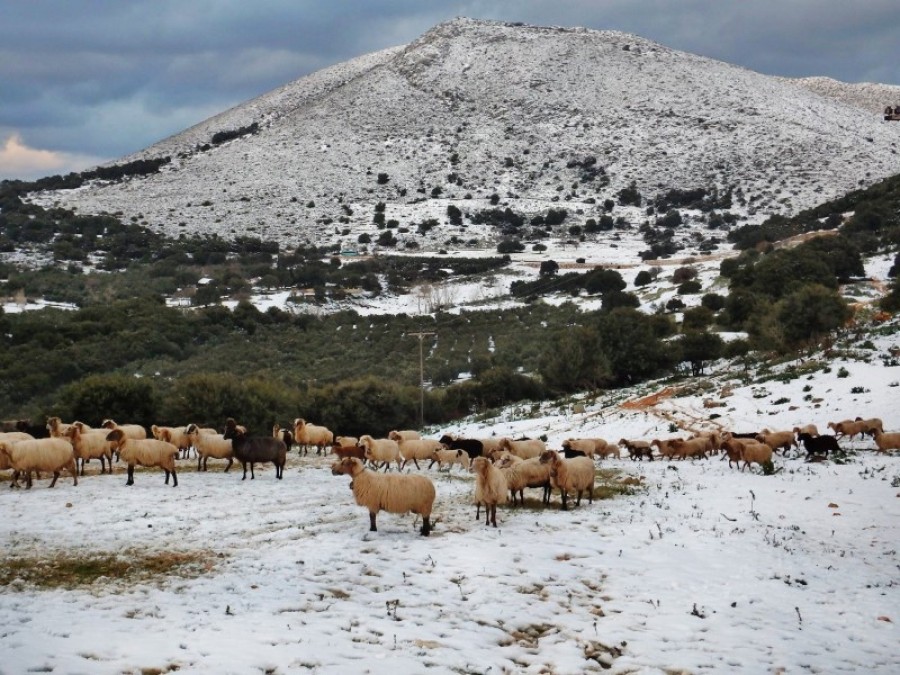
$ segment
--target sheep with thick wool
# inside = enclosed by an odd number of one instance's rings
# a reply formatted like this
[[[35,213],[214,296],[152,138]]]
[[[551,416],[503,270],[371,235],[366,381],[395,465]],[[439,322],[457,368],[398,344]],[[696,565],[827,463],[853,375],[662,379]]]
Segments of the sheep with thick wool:
[[[799,447],[793,431],[771,431],[765,428],[761,433],[756,435],[756,440],[760,443],[770,446],[774,450],[782,449],[784,451]]]
[[[674,455],[682,459],[699,457],[705,459],[712,450],[712,442],[709,437],[699,436],[687,440],[679,439],[672,439],[670,445],[674,451]]]
[[[159,426],[154,424],[151,427],[152,438],[170,443],[179,449],[181,458],[187,458],[193,445],[193,440],[186,427]],[[135,435],[129,434],[126,429],[126,435],[132,438],[140,439],[140,437]]]
[[[861,436],[866,432],[867,426],[863,420],[852,420],[848,419],[837,422],[829,422],[828,427],[834,430],[836,439],[846,435],[850,441],[856,434]]]
[[[316,447],[316,454],[326,454],[328,448],[334,443],[334,433],[326,427],[308,423],[302,418],[296,418],[294,421],[294,440],[300,447],[302,454],[307,454],[308,448],[312,446]]]
[[[580,453],[584,456],[591,458],[599,457],[612,456],[618,457],[619,453],[619,449],[615,446],[611,446],[605,439],[597,438],[573,438],[563,441],[562,446],[563,450],[575,453]]]
[[[585,457],[578,457],[567,459],[562,457],[555,451],[549,450],[540,455],[540,462],[547,465],[550,471],[550,481],[552,487],[560,490],[562,506],[561,510],[568,510],[567,496],[570,491],[576,494],[576,506],[580,505],[582,494],[587,491],[590,504],[592,503],[595,478],[595,468],[592,460]]]
[[[793,432],[798,438],[800,434],[806,434],[810,436],[815,437],[820,435],[817,428],[818,427],[813,423],[793,427]]]
[[[448,471],[452,470],[453,465],[458,465],[464,470],[468,470],[469,461],[469,457],[462,449],[449,449],[441,444],[440,448],[433,450],[431,457],[431,461],[428,468],[430,469],[436,462],[438,465],[438,471],[442,470],[444,465],[448,465]]]
[[[508,488],[506,478],[503,472],[486,457],[477,457],[472,461],[471,470],[475,476],[474,502],[476,503],[476,520],[480,520],[480,509],[484,505],[486,516],[485,524],[497,528],[496,517],[497,505],[506,503],[508,495]]]
[[[409,461],[413,461],[417,469],[419,469],[418,460],[430,460],[434,452],[443,448],[443,446],[438,440],[418,438],[420,439],[402,439],[398,441],[402,461],[400,469],[403,469]]]
[[[434,484],[428,477],[418,474],[395,474],[383,475],[366,468],[360,459],[353,457],[347,457],[332,463],[332,475],[349,475],[351,479],[351,487],[356,503],[367,508],[370,516],[370,531],[377,531],[376,519],[379,512],[383,510],[391,513],[402,514],[410,512],[421,515],[423,522],[420,532],[423,536],[429,536],[431,529],[430,519],[436,495]]]
[[[126,486],[134,485],[134,466],[153,467],[159,467],[165,471],[165,484],[169,483],[170,473],[173,480],[173,487],[177,487],[178,483],[175,462],[180,453],[179,449],[171,443],[157,439],[138,439],[127,436],[124,430],[120,428],[114,428],[107,436],[107,440],[111,442],[114,450],[118,453],[120,459],[127,464],[127,477]]]
[[[359,442],[360,447],[364,447],[366,459],[371,462],[376,468],[384,468],[386,472],[392,462],[396,462],[399,471],[401,464],[400,451],[400,447],[397,441],[385,438],[379,439],[375,439],[370,435],[367,434],[360,437]]]
[[[217,433],[211,434],[192,423],[188,425],[186,429],[191,445],[196,450],[198,461],[197,471],[207,471],[208,459],[226,459],[227,463],[224,472],[229,470],[234,461],[232,441]]]
[[[73,446],[77,466],[80,462],[80,475],[84,476],[85,464],[91,459],[99,459],[101,464],[101,474],[106,473],[106,463],[109,463],[109,473],[112,474],[112,445],[107,439],[108,432],[104,430],[98,430],[82,431],[79,425],[72,425],[64,435]]]
[[[549,504],[552,487],[550,479],[550,468],[548,464],[542,464],[539,457],[523,460],[513,455],[506,455],[499,461],[497,465],[505,475],[508,489],[514,505],[524,505],[524,488],[542,488],[542,504]]]
[[[0,432],[0,441],[13,442],[17,442],[23,440],[34,440],[34,436],[30,433],[19,431],[12,431],[8,432]]]
[[[546,451],[546,445],[541,439],[532,439],[512,440],[508,438],[501,438],[496,447],[501,451],[506,451],[523,459],[528,459],[534,457],[540,457],[542,453]],[[489,453],[485,451],[486,456]]]
[[[653,439],[650,443],[651,448],[656,445],[660,457],[666,459],[672,459],[677,453],[673,441],[679,441],[684,440],[679,438],[672,438],[668,439]]]
[[[18,487],[18,476],[24,472],[26,479],[26,488],[32,488],[32,472],[49,472],[54,475],[49,487],[54,487],[62,470],[66,469],[73,477],[74,483],[77,487],[77,470],[73,446],[68,440],[61,438],[43,438],[13,442],[4,441],[0,442],[0,467],[5,466],[14,471],[10,487]]]
[[[653,453],[652,448],[649,442],[645,440],[632,440],[623,438],[619,440],[618,445],[624,447],[633,461],[636,459],[642,461],[643,457],[647,457],[651,462],[653,459]]]
[[[754,463],[761,466],[772,461],[773,451],[772,447],[764,443],[759,442],[754,444],[744,444],[740,452],[740,457],[744,461],[744,465],[741,469],[743,472],[749,465]]]
[[[877,450],[885,454],[890,450],[900,450],[900,432],[892,432],[886,433],[876,428],[873,435]]]
[[[879,418],[874,418],[864,419],[857,417],[855,421],[861,423],[863,432],[874,436],[875,431],[883,432],[883,421]]]

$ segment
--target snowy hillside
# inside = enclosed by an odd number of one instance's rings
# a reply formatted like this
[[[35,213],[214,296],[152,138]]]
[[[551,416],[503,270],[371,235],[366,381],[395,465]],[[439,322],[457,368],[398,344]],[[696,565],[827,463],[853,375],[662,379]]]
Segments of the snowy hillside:
[[[208,473],[196,473],[193,459],[180,461],[178,488],[167,487],[159,470],[138,470],[133,487],[125,487],[124,467],[101,477],[94,462],[75,488],[67,476],[51,491],[41,479],[31,491],[1,489],[4,585],[0,587],[0,630],[5,642],[0,672],[183,673],[553,673],[848,672],[895,674],[900,600],[900,455],[877,455],[871,439],[840,440],[848,456],[810,464],[793,454],[775,457],[776,475],[763,477],[757,467],[741,472],[719,459],[635,463],[624,457],[597,464],[604,497],[561,513],[558,494],[542,509],[537,490],[526,491],[526,507],[501,506],[497,531],[475,520],[472,477],[455,468],[448,474],[421,468],[437,484],[436,527],[429,539],[418,536],[415,517],[380,513],[377,532],[369,532],[366,510],[354,504],[346,477],[330,475],[330,458],[291,456],[282,482],[268,466],[252,482],[214,459]],[[896,403],[900,370],[888,351],[897,344],[895,323],[868,347],[849,338],[838,345],[846,355],[816,366],[818,357],[745,373],[716,369],[697,394],[655,382],[594,399],[513,406],[496,418],[467,420],[429,434],[455,431],[469,436],[543,434],[553,448],[569,437],[666,438],[673,427],[746,430],[814,423],[825,432],[829,421],[857,415],[882,417],[887,428],[900,429]],[[702,405],[708,394],[725,404],[713,410]]]
[[[302,241],[355,248],[360,234],[378,235],[372,221],[376,202],[386,203],[385,216],[409,231],[398,238],[431,252],[456,235],[471,248],[494,248],[498,233],[447,224],[447,204],[458,205],[467,216],[491,206],[489,198],[496,193],[500,205],[531,216],[563,205],[571,213],[565,227],[602,215],[602,203],[633,182],[646,200],[673,188],[733,191],[729,210],[742,222],[756,222],[774,213],[791,214],[900,171],[896,126],[883,122],[872,92],[850,86],[830,87],[769,76],[669,48],[630,34],[574,28],[548,28],[459,19],[435,27],[411,44],[365,56],[310,75],[213,118],[124,160],[172,156],[160,174],[35,197],[43,204],[59,202],[83,213],[109,211],[174,235],[184,232],[215,233],[225,237],[252,234],[290,246]],[[202,150],[215,133],[245,130],[255,122],[259,130]],[[431,217],[443,224],[427,234],[416,234],[416,225]],[[638,209],[624,215],[634,227],[646,216]]]

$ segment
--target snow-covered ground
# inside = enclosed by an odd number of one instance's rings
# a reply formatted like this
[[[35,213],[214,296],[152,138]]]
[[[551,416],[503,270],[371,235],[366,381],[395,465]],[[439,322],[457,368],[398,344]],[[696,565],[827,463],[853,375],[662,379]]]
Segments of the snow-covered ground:
[[[1,672],[111,673],[463,673],[706,672],[895,672],[900,600],[900,457],[876,454],[869,439],[842,443],[852,451],[844,464],[777,457],[774,476],[732,469],[722,460],[636,463],[624,458],[603,461],[603,467],[618,470],[608,481],[639,480],[622,494],[561,513],[557,494],[545,510],[534,493],[524,508],[501,507],[498,530],[475,521],[471,477],[457,468],[449,475],[422,469],[437,484],[436,527],[429,539],[418,536],[415,517],[381,513],[377,533],[369,533],[365,509],[354,504],[346,476],[331,476],[330,459],[292,455],[282,482],[269,467],[242,483],[239,471],[198,473],[185,459],[177,489],[165,485],[159,471],[138,471],[135,485],[127,488],[121,465],[113,476],[98,476],[95,463],[76,488],[66,476],[51,491],[43,479],[31,491],[0,489],[4,564],[22,556],[41,564],[64,558],[109,554],[138,561],[157,554],[182,553],[198,556],[193,570],[146,578],[131,573],[71,587],[43,589],[19,579],[0,588]],[[842,359],[793,379],[740,378],[723,372],[702,379],[711,385],[706,393],[661,398],[656,406],[634,408],[620,405],[663,388],[660,382],[598,398],[513,406],[492,420],[469,420],[430,432],[456,431],[469,435],[545,435],[551,448],[569,436],[650,438],[669,436],[670,426],[736,429],[787,428],[810,421],[826,432],[827,422],[848,417],[882,417],[886,429],[898,429],[900,369],[883,360],[897,335],[873,338],[870,363]],[[805,366],[796,362],[771,368],[772,376]],[[704,409],[703,398],[725,405]]]

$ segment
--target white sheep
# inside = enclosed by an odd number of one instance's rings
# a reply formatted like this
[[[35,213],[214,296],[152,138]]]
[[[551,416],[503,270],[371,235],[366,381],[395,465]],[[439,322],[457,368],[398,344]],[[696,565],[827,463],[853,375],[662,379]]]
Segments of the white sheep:
[[[542,488],[542,503],[549,504],[551,491],[550,468],[547,464],[542,464],[539,457],[526,460],[508,454],[501,458],[497,465],[505,475],[508,489],[514,505],[524,505],[524,488]]]
[[[459,465],[462,469],[467,470],[469,462],[469,456],[462,449],[449,449],[442,447],[432,452],[431,461],[429,465],[429,470],[436,462],[438,465],[438,471],[442,470],[444,464],[448,464],[448,471],[451,470],[453,465]]]
[[[814,437],[820,435],[817,428],[815,424],[810,423],[802,426],[797,426],[793,428],[793,432],[798,438],[801,433],[809,434]]]
[[[699,457],[705,459],[712,450],[712,441],[707,437],[696,437],[685,440],[676,438],[670,441],[669,445],[674,451],[674,455],[682,459]]]
[[[225,468],[226,473],[234,462],[233,455],[232,441],[217,433],[213,434],[205,433],[195,424],[189,424],[187,430],[192,445],[197,453],[198,461],[198,470],[207,471],[208,458],[221,459],[226,459],[228,462]]]
[[[874,431],[873,435],[877,448],[880,452],[885,453],[890,450],[900,450],[900,432],[893,432],[885,433],[877,428]]]
[[[513,440],[506,438],[501,438],[498,443],[497,446],[500,451],[507,451],[523,459],[528,459],[534,457],[540,457],[543,452],[547,450],[544,442],[539,439],[533,439]]]
[[[660,457],[667,459],[672,459],[677,454],[673,442],[677,440],[680,441],[680,438],[672,438],[668,439],[654,439],[650,442],[651,448],[655,445],[658,449]]]
[[[444,447],[439,441],[431,439],[402,439],[398,441],[402,461],[400,469],[403,469],[409,461],[413,461],[417,469],[419,469],[418,460],[428,460],[432,458],[434,452]]]
[[[81,422],[63,423],[58,416],[52,416],[47,419],[46,427],[49,433],[50,437],[62,437],[67,432],[69,428],[75,424],[81,425],[81,430],[84,431],[92,429],[89,426]]]
[[[316,454],[327,454],[327,450],[334,443],[334,434],[326,427],[307,423],[303,418],[296,418],[294,421],[294,440],[300,447],[303,454],[306,454],[309,447],[316,446]]]
[[[770,446],[774,450],[783,449],[783,452],[797,447],[799,451],[799,446],[793,431],[771,431],[765,428],[761,433],[756,435],[756,440],[760,443]]]
[[[91,459],[99,459],[101,464],[101,474],[106,473],[106,463],[109,463],[109,473],[112,474],[112,444],[106,439],[108,431],[102,430],[83,431],[78,424],[71,426],[64,435],[73,446],[77,466],[80,462],[80,475],[84,476],[85,464]]]
[[[561,510],[567,510],[567,495],[569,491],[576,493],[576,506],[580,505],[580,501],[583,493],[588,492],[589,503],[592,503],[595,478],[595,468],[593,462],[586,457],[562,458],[556,451],[550,450],[540,455],[540,461],[549,466],[551,486],[560,490],[562,503]]]
[[[165,483],[168,484],[170,473],[173,479],[173,487],[177,487],[178,483],[175,467],[175,461],[180,452],[176,446],[168,442],[156,439],[137,439],[126,436],[124,430],[117,428],[109,432],[107,438],[118,453],[121,460],[127,463],[128,467],[127,471],[128,475],[126,485],[134,485],[134,466],[159,467],[165,471]]]
[[[54,487],[62,469],[66,469],[73,477],[74,483],[77,487],[77,471],[73,446],[64,438],[44,438],[12,442],[4,441],[0,442],[0,466],[6,466],[14,470],[11,487],[18,487],[18,476],[23,472],[26,476],[26,488],[32,488],[32,472],[44,471],[54,473],[49,487]]]
[[[390,439],[375,439],[369,434],[360,437],[359,442],[359,446],[364,448],[366,459],[372,463],[376,468],[384,468],[386,472],[392,462],[396,462],[399,470],[401,464],[399,444],[395,441]]]
[[[480,510],[483,505],[486,513],[486,524],[497,528],[496,517],[497,504],[506,504],[508,496],[508,489],[506,477],[503,472],[486,457],[477,457],[472,460],[471,470],[475,475],[474,501],[477,505],[476,514],[476,520],[480,520]]]
[[[152,438],[159,440],[164,441],[173,445],[180,450],[180,457],[185,458],[189,457],[191,447],[193,443],[192,438],[187,431],[187,427],[182,427],[160,426],[154,424],[151,427]],[[136,433],[130,433],[125,429],[126,433],[130,438],[141,439]]]
[[[765,443],[758,442],[754,444],[743,444],[740,452],[740,456],[744,461],[744,465],[741,469],[743,472],[750,464],[755,463],[761,466],[772,462],[773,448]]]
[[[335,462],[332,466],[332,475],[349,475],[351,479],[351,487],[357,504],[368,508],[370,517],[370,531],[377,531],[376,520],[377,514],[382,510],[399,514],[410,512],[420,515],[424,521],[420,531],[423,536],[428,536],[431,530],[430,519],[436,494],[435,486],[428,477],[418,474],[398,474],[382,475],[366,468],[358,458],[348,457]]]
[[[863,428],[863,433],[867,433],[874,436],[875,431],[883,432],[883,421],[879,418],[874,418],[864,419],[857,417],[855,421],[860,422]]]
[[[572,453],[580,453],[590,458],[611,456],[612,457],[619,457],[619,448],[609,444],[605,439],[599,438],[574,438],[565,440],[562,444],[563,450]]]

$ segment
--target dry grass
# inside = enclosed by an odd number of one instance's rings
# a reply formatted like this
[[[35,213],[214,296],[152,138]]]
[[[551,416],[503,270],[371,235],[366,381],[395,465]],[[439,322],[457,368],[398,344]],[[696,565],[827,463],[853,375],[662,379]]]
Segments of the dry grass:
[[[182,578],[196,578],[210,571],[214,567],[215,554],[208,551],[183,551],[148,553],[131,549],[116,553],[76,553],[65,551],[42,555],[31,555],[27,556],[7,555],[0,557],[0,587],[23,584],[40,588],[71,588],[90,585],[102,579],[112,582],[163,581],[174,576]]]

